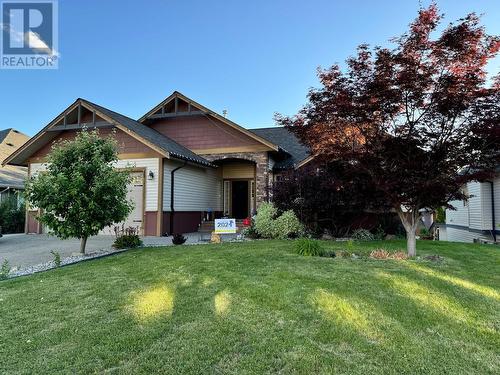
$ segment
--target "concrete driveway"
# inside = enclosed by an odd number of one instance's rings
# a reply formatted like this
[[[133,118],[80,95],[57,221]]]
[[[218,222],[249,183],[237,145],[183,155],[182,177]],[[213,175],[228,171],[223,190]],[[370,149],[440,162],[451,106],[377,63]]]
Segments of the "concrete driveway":
[[[0,238],[0,263],[7,259],[11,267],[22,267],[35,265],[53,260],[53,255],[49,252],[56,251],[64,258],[79,253],[80,241],[76,239],[61,240],[54,236],[42,235],[8,234]],[[103,235],[101,236],[95,236],[88,239],[86,250],[88,254],[110,249],[116,237]],[[171,237],[142,237],[145,246],[166,246],[171,245]],[[197,234],[190,234],[188,237],[188,243],[192,243],[197,242],[198,238]]]

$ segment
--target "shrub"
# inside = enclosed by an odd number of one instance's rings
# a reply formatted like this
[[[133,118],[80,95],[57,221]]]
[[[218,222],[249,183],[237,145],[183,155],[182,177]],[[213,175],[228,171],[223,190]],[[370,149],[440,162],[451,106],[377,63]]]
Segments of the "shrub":
[[[274,220],[277,214],[277,210],[275,206],[271,203],[262,203],[259,208],[259,209],[255,218],[255,230],[261,237],[266,238],[273,238],[275,233],[274,224],[275,224]]]
[[[138,247],[143,245],[143,243],[139,236],[139,232],[138,228],[134,227],[127,227],[121,226],[115,226],[114,230],[116,238],[113,247],[117,249],[133,248]]]
[[[304,230],[303,226],[295,214],[293,210],[286,211],[274,221],[274,235],[273,237],[281,239],[294,238],[299,236],[303,234]]]
[[[446,221],[446,212],[444,208],[442,207],[438,207],[436,210],[436,223],[445,223]]]
[[[181,245],[185,243],[187,239],[187,238],[181,234],[174,234],[172,238],[172,243],[175,245]]]
[[[260,206],[252,226],[254,226],[256,234],[263,238],[278,238],[282,239],[298,237],[302,235],[304,231],[304,228],[295,214],[292,210],[286,211],[278,217],[278,211],[273,203],[264,203]],[[249,232],[252,233],[253,229]]]
[[[25,217],[25,208],[24,204],[20,205],[19,206],[17,196],[13,195],[9,195],[0,202],[0,225],[3,234],[14,233],[21,233],[24,231]]]
[[[6,260],[5,259],[1,266],[0,271],[0,280],[4,280],[8,278],[11,268],[9,262]]]
[[[322,256],[325,252],[322,247],[320,241],[314,239],[304,238],[299,238],[296,243],[296,250],[298,254],[305,256]]]
[[[370,241],[374,240],[374,236],[369,230],[365,229],[358,229],[354,231],[351,237],[355,240],[360,241]]]
[[[423,239],[428,240],[433,238],[431,232],[426,228],[422,228],[421,230],[420,228],[419,235],[421,239]]]
[[[256,239],[260,238],[260,236],[256,229],[255,225],[255,221],[252,219],[251,225],[248,227],[243,229],[242,233],[244,236],[245,237],[252,239]]]
[[[61,258],[60,253],[54,250],[52,250],[51,253],[53,256],[53,260],[56,267],[60,267],[61,265]]]
[[[141,246],[142,246],[143,243],[139,236],[135,234],[133,235],[123,235],[119,237],[116,238],[113,247],[117,249],[134,248]]]

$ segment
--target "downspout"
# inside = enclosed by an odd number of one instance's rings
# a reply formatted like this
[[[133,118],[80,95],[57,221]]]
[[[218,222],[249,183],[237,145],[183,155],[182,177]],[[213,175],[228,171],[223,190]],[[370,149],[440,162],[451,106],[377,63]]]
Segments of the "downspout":
[[[171,189],[170,206],[171,210],[170,219],[170,235],[173,235],[174,227],[174,215],[175,211],[174,208],[174,184],[175,172],[182,168],[184,168],[187,164],[187,162],[184,162],[184,164],[176,168],[171,171]]]
[[[492,234],[494,242],[497,242],[496,229],[495,209],[494,190],[494,182],[492,179],[490,182],[489,180],[491,187],[491,205],[492,225]]]

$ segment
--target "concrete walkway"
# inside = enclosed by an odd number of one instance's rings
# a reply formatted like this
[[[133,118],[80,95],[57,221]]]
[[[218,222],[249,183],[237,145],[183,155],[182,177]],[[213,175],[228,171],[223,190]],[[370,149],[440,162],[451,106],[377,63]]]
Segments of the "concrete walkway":
[[[61,240],[54,236],[42,235],[8,234],[0,238],[0,263],[7,259],[11,267],[23,267],[35,265],[53,260],[53,255],[49,252],[56,251],[64,258],[79,253],[80,241],[76,239]],[[92,237],[88,239],[86,250],[88,254],[110,249],[115,239],[114,236],[101,235]],[[142,237],[145,246],[172,246],[171,237]],[[191,244],[200,242],[200,236],[197,232],[185,235],[189,238],[186,243]]]

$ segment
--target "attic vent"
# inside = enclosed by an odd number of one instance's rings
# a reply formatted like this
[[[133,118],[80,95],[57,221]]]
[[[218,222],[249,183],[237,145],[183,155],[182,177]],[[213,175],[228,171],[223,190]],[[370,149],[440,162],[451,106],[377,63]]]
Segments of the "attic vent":
[[[15,146],[11,143],[6,143],[6,145],[13,147]]]

